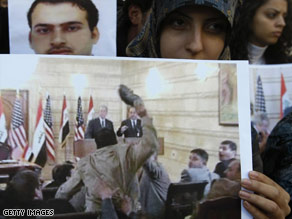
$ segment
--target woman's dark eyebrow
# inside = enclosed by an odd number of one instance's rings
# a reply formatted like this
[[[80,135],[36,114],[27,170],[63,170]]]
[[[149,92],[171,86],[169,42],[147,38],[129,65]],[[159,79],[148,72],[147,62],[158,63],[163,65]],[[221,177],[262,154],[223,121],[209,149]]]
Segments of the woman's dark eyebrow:
[[[222,21],[221,20],[223,21],[226,20],[224,16],[219,15],[215,15],[209,18],[207,18],[208,22],[210,20],[215,20],[213,21],[218,20]],[[175,11],[169,15],[173,15],[178,14],[178,15],[186,17],[188,19],[192,20],[193,18],[189,16],[185,13],[179,10]]]
[[[277,13],[277,14],[281,13],[281,11],[277,9],[273,8],[267,8],[267,10],[273,11]],[[286,11],[283,13],[286,14],[288,12]]]
[[[226,18],[219,16],[220,17],[215,17],[207,18],[206,21],[211,22],[216,22],[214,21],[219,22],[217,21],[221,22],[225,22],[228,23],[228,20]]]
[[[192,18],[183,12],[182,12],[178,10],[176,11],[175,11],[169,15],[176,15],[177,14],[181,16],[186,17],[186,18],[191,20]]]

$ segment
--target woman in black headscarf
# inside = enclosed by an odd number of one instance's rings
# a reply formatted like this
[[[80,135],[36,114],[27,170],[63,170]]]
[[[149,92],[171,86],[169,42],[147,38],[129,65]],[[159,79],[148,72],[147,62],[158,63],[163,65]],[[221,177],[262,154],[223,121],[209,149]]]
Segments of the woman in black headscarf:
[[[228,46],[228,41],[230,37],[234,14],[237,4],[237,0],[224,1],[206,0],[156,0],[154,4],[148,20],[141,32],[128,46],[127,51],[127,56],[144,57],[176,58],[199,59],[207,59],[211,60],[224,59],[222,60],[230,59]]]
[[[168,58],[189,59],[230,60],[229,43],[234,16],[237,6],[237,0],[155,0],[150,15],[145,25],[140,33],[128,46],[126,52],[128,56],[139,57]],[[266,217],[271,218],[283,218],[291,212],[288,203],[290,198],[287,192],[269,178],[258,172],[253,171],[249,173],[249,179],[243,179],[241,185],[245,188],[256,193],[248,193],[245,191],[240,191],[239,197],[244,200],[244,207],[256,218]],[[273,210],[275,206],[278,210]]]

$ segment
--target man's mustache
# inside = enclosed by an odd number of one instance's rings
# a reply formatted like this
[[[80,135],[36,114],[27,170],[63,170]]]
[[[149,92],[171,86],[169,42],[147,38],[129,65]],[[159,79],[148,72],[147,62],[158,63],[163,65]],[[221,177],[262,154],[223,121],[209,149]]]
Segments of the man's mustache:
[[[47,54],[56,54],[69,53],[73,53],[73,51],[70,47],[62,46],[54,46],[56,47],[51,47],[47,52]]]

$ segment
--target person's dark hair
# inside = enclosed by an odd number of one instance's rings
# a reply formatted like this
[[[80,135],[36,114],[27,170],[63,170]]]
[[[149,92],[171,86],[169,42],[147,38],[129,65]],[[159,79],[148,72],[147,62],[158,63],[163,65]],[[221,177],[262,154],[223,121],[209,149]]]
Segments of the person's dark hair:
[[[237,146],[235,142],[234,144],[234,142],[229,140],[224,140],[226,141],[222,141],[221,144],[225,145],[229,145],[229,147],[232,151],[236,151],[237,150]]]
[[[102,148],[106,146],[117,144],[117,141],[115,133],[113,130],[106,128],[101,128],[97,133],[95,137],[95,141],[98,149]]]
[[[71,160],[67,160],[63,163],[65,164],[69,164],[73,166],[74,166],[74,162],[70,161]]]
[[[43,209],[54,209],[54,214],[63,214],[76,212],[76,211],[69,201],[68,201],[64,199],[48,199],[43,207]]]
[[[265,4],[269,0],[245,0],[243,4],[238,11],[238,14],[235,23],[230,43],[231,55],[231,60],[248,60],[248,42],[251,34],[252,34],[251,26],[254,17],[258,8]],[[273,64],[286,63],[291,62],[291,56],[289,56],[292,46],[292,4],[290,0],[287,0],[288,6],[287,16],[285,20],[286,24],[284,28],[281,36],[276,44],[268,46],[268,47],[264,54],[264,57],[267,64]]]
[[[193,149],[191,152],[191,153],[195,153],[202,158],[205,162],[206,164],[208,160],[208,154],[205,150],[198,148],[197,149]]]
[[[142,13],[145,13],[151,8],[153,0],[126,0],[123,6],[123,10],[125,14],[128,14],[128,10],[130,5],[134,5],[139,7],[141,9]]]
[[[52,172],[52,176],[54,180],[60,183],[64,183],[66,181],[66,177],[70,177],[71,175],[71,170],[74,169],[74,166],[70,164],[65,163],[61,165],[57,165],[53,168]]]
[[[85,10],[87,13],[87,19],[89,26],[89,27],[92,32],[95,26],[96,28],[99,18],[99,14],[98,10],[94,4],[91,0],[35,0],[31,6],[27,14],[28,23],[30,28],[32,28],[32,22],[31,17],[34,10],[37,5],[37,4],[42,3],[54,4],[65,3],[72,3],[73,5],[77,5],[81,10]]]
[[[35,189],[39,187],[39,180],[38,175],[34,171],[28,170],[22,170],[17,172],[8,184],[6,189],[6,193],[9,195],[9,199],[16,203],[25,203],[25,202],[33,200],[35,195]]]

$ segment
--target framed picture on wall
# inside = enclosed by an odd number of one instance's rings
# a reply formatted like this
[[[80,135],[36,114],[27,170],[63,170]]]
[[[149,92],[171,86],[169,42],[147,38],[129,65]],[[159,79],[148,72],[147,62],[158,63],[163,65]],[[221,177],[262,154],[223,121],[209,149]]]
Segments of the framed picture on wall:
[[[234,65],[221,65],[220,67],[219,78],[219,124],[222,125],[238,125],[238,108],[237,103],[238,105],[237,92],[237,77],[236,70],[237,72],[237,67],[234,63]]]

